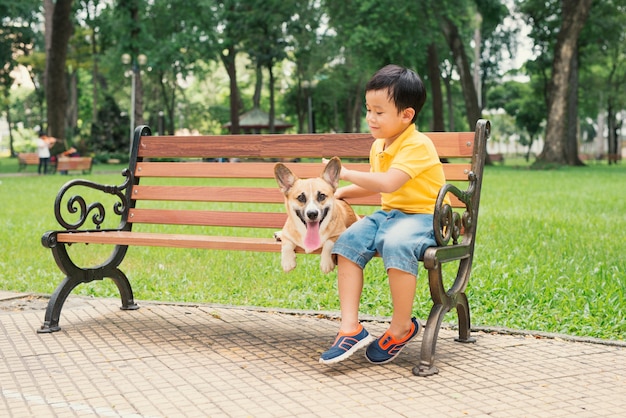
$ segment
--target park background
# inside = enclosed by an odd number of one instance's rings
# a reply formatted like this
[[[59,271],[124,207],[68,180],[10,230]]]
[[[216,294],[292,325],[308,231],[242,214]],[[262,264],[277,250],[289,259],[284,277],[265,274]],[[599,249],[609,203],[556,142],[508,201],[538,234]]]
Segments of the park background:
[[[55,193],[68,178],[61,176],[14,175],[17,171],[16,153],[32,151],[39,130],[59,138],[60,150],[74,146],[97,161],[90,180],[119,185],[121,166],[105,164],[112,160],[127,161],[131,128],[145,122],[161,133],[246,133],[239,124],[240,116],[254,109],[263,110],[270,133],[282,122],[292,126],[285,132],[355,132],[364,131],[363,83],[381,66],[392,62],[416,69],[427,84],[429,99],[417,123],[421,130],[471,130],[479,116],[492,120],[490,152],[504,154],[504,163],[486,167],[474,270],[468,291],[474,323],[622,340],[626,331],[624,242],[626,173],[622,162],[622,125],[625,114],[626,55],[625,46],[626,0],[518,1],[306,1],[120,0],[116,1],[27,0],[0,4],[2,27],[0,39],[3,127],[0,148],[6,156],[0,160],[1,231],[0,290],[51,293],[61,277],[52,259],[38,241],[45,230],[57,228],[52,210]],[[203,252],[135,248],[125,262],[138,299],[211,302],[324,310],[338,309],[334,274],[322,276],[313,257],[305,257],[294,274],[282,274],[276,255]],[[378,315],[389,315],[388,289],[381,267],[375,263],[369,271],[363,311]],[[74,293],[113,297],[117,292],[107,281],[80,286]],[[423,274],[415,309],[418,316],[426,318],[430,303]]]

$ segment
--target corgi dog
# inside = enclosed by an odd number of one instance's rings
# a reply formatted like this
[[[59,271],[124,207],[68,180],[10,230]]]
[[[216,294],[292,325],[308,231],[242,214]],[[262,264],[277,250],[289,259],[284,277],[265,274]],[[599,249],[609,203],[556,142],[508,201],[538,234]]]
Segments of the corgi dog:
[[[321,255],[320,268],[325,273],[331,272],[336,265],[331,253],[334,243],[338,237],[348,226],[357,221],[358,217],[347,202],[335,198],[334,193],[338,186],[341,167],[341,160],[337,157],[333,157],[327,164],[319,177],[307,179],[300,179],[286,166],[281,163],[276,164],[274,169],[275,177],[280,189],[284,194],[287,219],[282,230],[274,234],[275,238],[281,242],[281,264],[284,271],[288,272],[296,268],[296,247],[302,247],[308,254],[321,248]]]

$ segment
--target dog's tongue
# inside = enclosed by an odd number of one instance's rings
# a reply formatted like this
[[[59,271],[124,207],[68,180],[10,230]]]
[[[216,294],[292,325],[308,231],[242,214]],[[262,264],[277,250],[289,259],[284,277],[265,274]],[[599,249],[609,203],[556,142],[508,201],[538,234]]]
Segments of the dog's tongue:
[[[321,240],[319,232],[319,222],[311,222],[307,224],[307,231],[304,240],[305,249],[311,251],[316,249],[321,246]]]

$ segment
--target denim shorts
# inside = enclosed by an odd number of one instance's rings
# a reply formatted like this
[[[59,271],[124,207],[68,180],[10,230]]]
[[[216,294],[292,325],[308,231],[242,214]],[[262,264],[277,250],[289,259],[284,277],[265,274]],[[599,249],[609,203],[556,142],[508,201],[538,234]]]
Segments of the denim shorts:
[[[380,210],[361,219],[347,229],[338,239],[334,245],[332,253],[346,258],[363,268],[378,252],[381,256],[386,270],[393,268],[417,275],[418,269],[418,263],[427,248],[436,245],[433,228],[433,214],[407,214],[398,210],[385,211]]]

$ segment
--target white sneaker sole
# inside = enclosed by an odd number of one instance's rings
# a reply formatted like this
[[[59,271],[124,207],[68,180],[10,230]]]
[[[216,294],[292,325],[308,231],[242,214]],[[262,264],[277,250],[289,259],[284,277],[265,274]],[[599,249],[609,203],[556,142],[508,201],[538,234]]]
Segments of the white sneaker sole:
[[[320,364],[334,364],[342,361],[350,357],[354,354],[360,349],[369,345],[369,344],[376,339],[370,334],[369,335],[354,345],[352,348],[341,355],[327,360],[320,358],[319,361]]]

